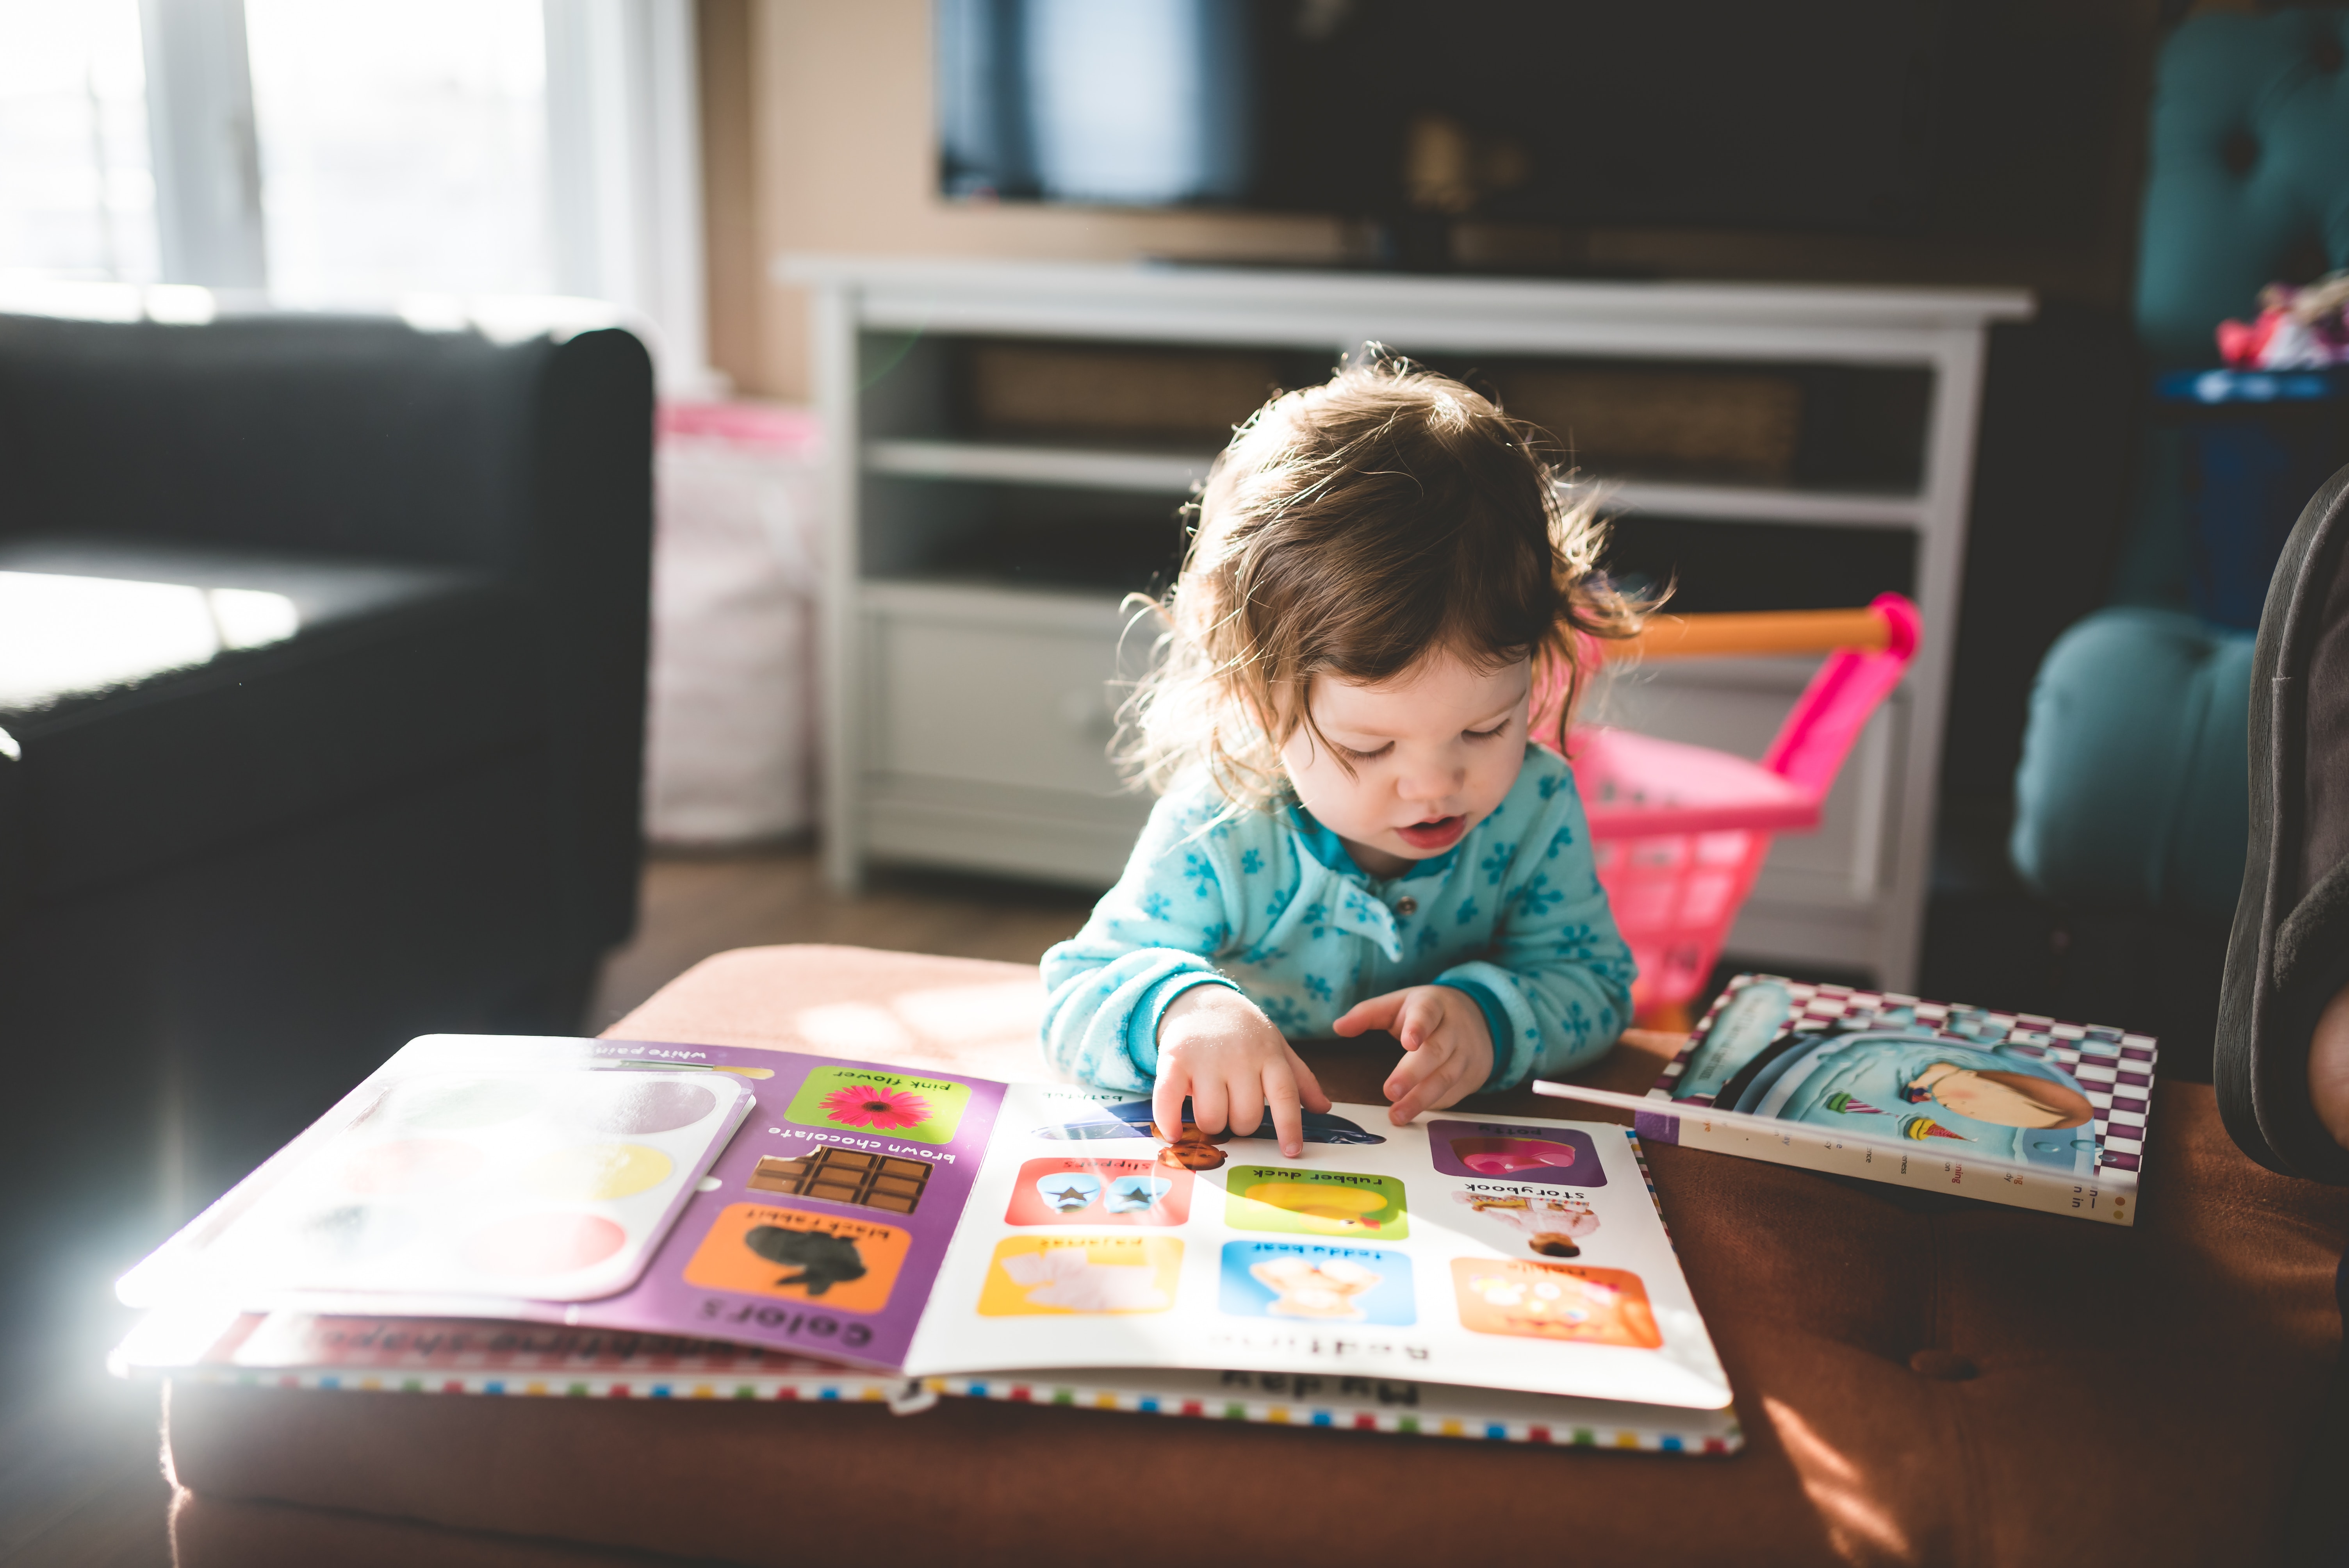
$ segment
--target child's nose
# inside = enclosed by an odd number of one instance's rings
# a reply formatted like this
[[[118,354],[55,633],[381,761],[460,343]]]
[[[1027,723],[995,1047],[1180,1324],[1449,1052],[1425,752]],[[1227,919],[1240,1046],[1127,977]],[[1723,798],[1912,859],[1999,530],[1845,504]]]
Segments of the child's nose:
[[[1420,765],[1407,769],[1398,780],[1398,791],[1406,801],[1440,803],[1452,795],[1464,773],[1464,769],[1451,769],[1430,763]]]

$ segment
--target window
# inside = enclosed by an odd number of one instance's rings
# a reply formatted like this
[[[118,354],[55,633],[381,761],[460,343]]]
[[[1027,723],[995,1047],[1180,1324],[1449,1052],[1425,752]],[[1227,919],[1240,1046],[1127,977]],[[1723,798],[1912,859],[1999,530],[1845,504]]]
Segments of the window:
[[[182,320],[208,316],[214,297],[288,306],[388,307],[421,320],[480,319],[498,295],[585,295],[616,304],[649,341],[671,396],[716,390],[705,353],[692,0],[407,0],[396,6],[299,0],[0,0],[0,280],[19,299],[64,284],[202,285],[129,294],[133,315],[166,298]]]
[[[63,279],[148,283],[160,277],[153,179],[150,169],[144,77],[137,0],[0,0],[0,156],[9,174],[0,184],[0,266],[26,268]]]
[[[377,298],[419,291],[466,294],[556,293],[549,207],[544,44],[539,0],[405,0],[398,6],[321,5],[313,0],[245,0],[244,14],[260,164],[266,274],[274,295],[305,303]]]

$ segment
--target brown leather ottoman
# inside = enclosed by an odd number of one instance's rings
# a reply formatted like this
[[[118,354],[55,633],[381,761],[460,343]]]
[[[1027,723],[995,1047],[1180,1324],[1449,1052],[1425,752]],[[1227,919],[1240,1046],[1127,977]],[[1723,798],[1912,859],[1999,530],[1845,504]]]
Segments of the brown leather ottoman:
[[[1733,1380],[1749,1445],[1741,1456],[1712,1460],[1304,1430],[954,1399],[905,1418],[877,1408],[552,1400],[190,1387],[171,1391],[166,1451],[180,1486],[174,1538],[181,1565],[441,1563],[514,1568],[628,1562],[1086,1564],[1449,1561],[2178,1564],[2266,1561],[2326,1387],[2341,1333],[2332,1279],[2349,1229],[2349,1194],[2278,1178],[2240,1157],[2220,1130],[2208,1087],[2158,1087],[2140,1221],[2125,1231],[1661,1146],[1649,1152],[1673,1238]],[[1001,1077],[1036,1078],[1034,972],[1017,966],[815,946],[723,954],[681,977],[610,1032],[622,1037],[812,1049]],[[1337,1099],[1375,1102],[1383,1060],[1338,1045],[1307,1052]],[[1627,1045],[1595,1076],[1629,1088],[1651,1080],[1657,1062]],[[1561,1105],[1519,1093],[1489,1102],[1520,1113],[1560,1114]]]

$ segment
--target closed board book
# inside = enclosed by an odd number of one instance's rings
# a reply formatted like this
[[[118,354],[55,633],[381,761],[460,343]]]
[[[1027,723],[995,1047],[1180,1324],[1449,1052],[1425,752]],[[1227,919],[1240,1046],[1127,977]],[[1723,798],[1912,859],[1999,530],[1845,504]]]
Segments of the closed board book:
[[[410,1043],[317,1123],[123,1279],[118,1293],[156,1315],[118,1359],[123,1367],[431,1387],[441,1341],[413,1366],[367,1367],[361,1321],[469,1319],[719,1341],[858,1371],[947,1395],[1061,1402],[1300,1422],[1717,1453],[1738,1446],[1727,1381],[1662,1226],[1634,1133],[1618,1125],[1442,1112],[1399,1128],[1369,1105],[1307,1115],[1303,1158],[1284,1161],[1269,1136],[1159,1142],[1146,1099],[1073,1085],[1014,1084],[768,1050],[601,1040],[430,1036]],[[751,1387],[799,1388],[813,1372],[776,1363],[730,1368]],[[608,1389],[612,1381],[584,1362],[518,1381]],[[477,1386],[512,1343],[471,1348],[470,1377]],[[1410,1389],[1410,1408],[1381,1402],[1380,1390]]]
[[[1647,1139],[2127,1226],[2135,1220],[2157,1050],[2155,1039],[2120,1030],[1756,975],[1733,978],[1645,1098],[1540,1082],[1537,1092],[1635,1110],[1638,1133]]]

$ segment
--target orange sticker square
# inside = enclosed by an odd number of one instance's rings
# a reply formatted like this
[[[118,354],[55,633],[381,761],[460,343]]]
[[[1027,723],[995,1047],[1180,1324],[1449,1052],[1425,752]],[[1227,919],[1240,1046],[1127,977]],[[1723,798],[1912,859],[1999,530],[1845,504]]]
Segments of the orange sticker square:
[[[1641,1280],[1630,1271],[1511,1259],[1454,1259],[1451,1269],[1463,1327],[1480,1333],[1654,1349],[1663,1343]]]
[[[839,1311],[862,1314],[879,1312],[885,1304],[911,1245],[909,1232],[864,1219],[740,1202],[722,1210],[683,1272],[688,1283],[707,1288],[818,1303]]]

